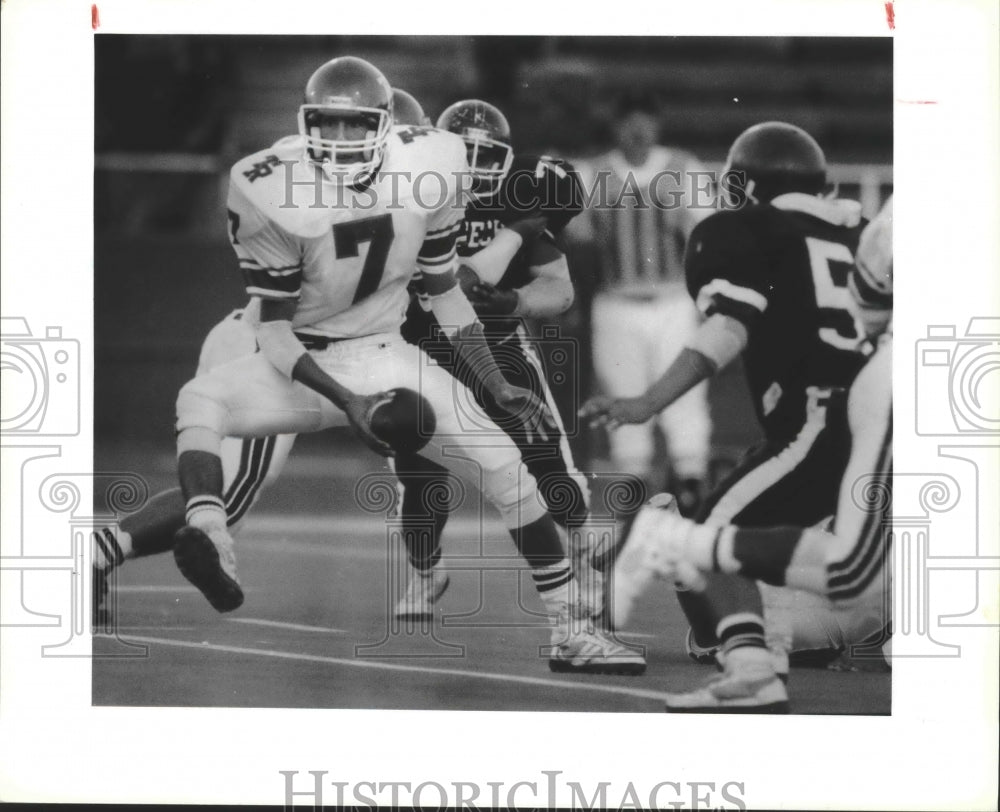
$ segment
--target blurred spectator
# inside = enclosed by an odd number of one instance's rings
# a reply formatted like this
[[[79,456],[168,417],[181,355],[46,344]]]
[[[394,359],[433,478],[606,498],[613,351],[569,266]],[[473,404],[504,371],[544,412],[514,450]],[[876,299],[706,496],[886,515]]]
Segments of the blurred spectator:
[[[650,97],[627,97],[620,103],[612,126],[616,145],[611,151],[578,165],[591,203],[582,218],[589,233],[577,235],[594,241],[599,258],[591,318],[593,363],[596,380],[606,395],[617,397],[639,396],[662,375],[697,326],[698,315],[684,284],[683,255],[687,237],[698,220],[710,213],[709,200],[694,200],[696,183],[707,184],[707,176],[692,175],[705,170],[693,155],[680,149],[659,145],[658,106]],[[706,387],[702,384],[656,418],[667,442],[672,487],[675,491],[692,490],[692,500],[707,472],[711,428]],[[662,471],[651,468],[654,449],[653,425],[619,427],[608,437],[612,460],[618,471],[644,477],[649,487],[662,488]]]

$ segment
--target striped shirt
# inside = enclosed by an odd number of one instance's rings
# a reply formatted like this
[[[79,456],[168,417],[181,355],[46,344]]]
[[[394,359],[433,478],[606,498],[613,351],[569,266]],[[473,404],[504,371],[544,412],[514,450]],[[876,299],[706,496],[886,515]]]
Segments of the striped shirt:
[[[707,185],[707,175],[691,175],[704,169],[694,156],[681,150],[659,146],[654,148],[643,166],[630,166],[620,151],[615,150],[588,162],[579,162],[585,197],[589,204],[583,218],[589,232],[585,237],[594,240],[600,252],[599,291],[648,296],[682,288],[684,282],[683,256],[687,238],[694,226],[712,211],[708,208],[691,207],[696,198],[704,206],[708,201],[708,191],[698,194],[697,184]]]

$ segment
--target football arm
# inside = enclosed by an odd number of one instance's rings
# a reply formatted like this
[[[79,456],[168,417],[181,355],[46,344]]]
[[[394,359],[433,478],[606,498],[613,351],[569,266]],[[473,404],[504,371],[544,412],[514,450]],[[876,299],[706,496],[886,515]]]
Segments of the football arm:
[[[429,298],[432,312],[457,353],[476,375],[480,383],[490,394],[499,406],[519,420],[527,434],[528,443],[532,443],[536,434],[543,442],[549,438],[544,427],[545,408],[539,397],[529,390],[511,384],[503,375],[494,358],[474,309],[459,285],[455,273],[455,251],[453,241],[443,260],[426,261],[427,254],[423,248],[417,264],[421,271],[424,289]]]
[[[531,282],[517,290],[518,301],[513,314],[528,317],[549,317],[559,315],[569,309],[575,299],[575,292],[565,255],[553,244],[537,239],[532,249],[529,270],[533,278]]]
[[[736,318],[716,312],[700,325],[695,334],[661,378],[652,385],[643,396],[647,401],[652,414],[658,413],[674,402],[695,386],[707,379],[734,360],[747,347],[748,333],[746,326]]]
[[[509,315],[529,317],[545,317],[558,315],[568,309],[574,298],[574,291],[565,257],[557,246],[550,242],[537,238],[533,243],[529,260],[529,273],[533,279],[527,284],[517,289],[499,289],[492,284],[481,281],[476,274],[464,265],[459,270],[459,279],[463,289],[478,313],[482,315]]]
[[[716,312],[702,323],[691,340],[661,377],[642,395],[636,398],[615,399],[604,397],[591,398],[581,410],[581,416],[590,418],[591,426],[606,425],[611,429],[623,424],[641,424],[666,408],[700,383],[714,375],[716,371],[734,360],[746,346],[748,338],[747,327],[736,318]]]
[[[493,240],[484,248],[472,256],[464,259],[462,263],[474,271],[480,281],[496,285],[504,275],[511,261],[525,242],[541,233],[545,226],[545,218],[537,215],[511,223],[504,228],[499,229]]]

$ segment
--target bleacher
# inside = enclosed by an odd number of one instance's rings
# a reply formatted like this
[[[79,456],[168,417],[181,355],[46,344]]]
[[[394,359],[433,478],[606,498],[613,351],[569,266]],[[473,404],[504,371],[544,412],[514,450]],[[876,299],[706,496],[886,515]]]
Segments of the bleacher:
[[[238,75],[243,78],[234,127],[246,151],[288,132],[295,122],[290,113],[310,72],[326,58],[350,52],[376,63],[391,81],[414,93],[433,116],[463,93],[479,93],[501,103],[511,119],[521,150],[553,149],[576,154],[591,151],[607,140],[602,125],[621,94],[646,90],[662,102],[664,133],[669,141],[692,150],[709,160],[719,159],[736,134],[753,123],[771,119],[792,121],[812,131],[835,162],[889,162],[891,158],[891,41],[878,39],[845,41],[760,38],[612,38],[546,37],[526,46],[520,41],[489,38],[474,44],[470,38],[343,37],[309,41],[304,44],[247,43],[237,46]],[[492,83],[490,72],[499,61],[513,79],[507,85]]]

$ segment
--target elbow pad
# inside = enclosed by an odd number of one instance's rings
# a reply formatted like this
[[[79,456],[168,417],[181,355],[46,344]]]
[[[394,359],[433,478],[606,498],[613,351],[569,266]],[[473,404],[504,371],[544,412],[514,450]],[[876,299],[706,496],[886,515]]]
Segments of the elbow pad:
[[[687,346],[704,356],[715,364],[717,370],[725,367],[745,349],[748,339],[747,329],[742,323],[731,317],[720,314],[713,314],[700,326]]]
[[[432,312],[447,336],[452,337],[461,329],[477,322],[477,316],[472,306],[460,288],[456,285],[440,295],[432,296],[430,300]]]

